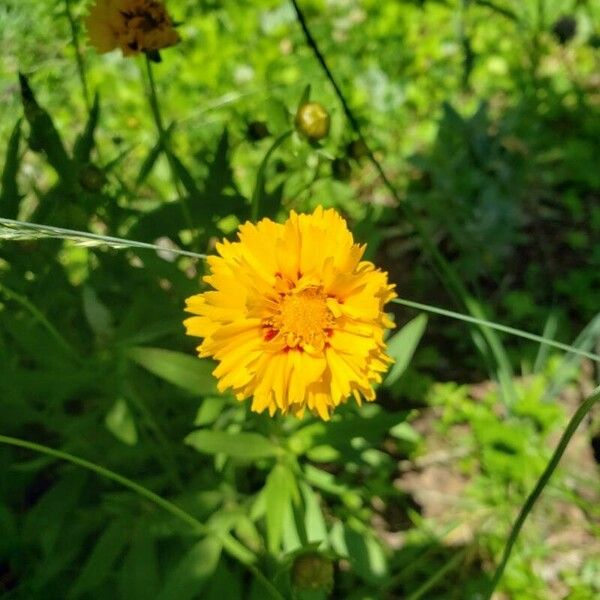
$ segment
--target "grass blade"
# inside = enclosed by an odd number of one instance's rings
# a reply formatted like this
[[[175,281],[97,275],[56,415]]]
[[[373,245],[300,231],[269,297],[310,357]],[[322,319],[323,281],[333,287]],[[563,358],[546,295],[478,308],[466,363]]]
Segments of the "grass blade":
[[[536,485],[524,504],[512,528],[506,543],[501,560],[497,568],[485,598],[490,600],[502,576],[516,540],[525,522],[535,503],[548,483],[560,461],[565,450],[581,422],[600,398],[600,387],[598,387],[580,406],[571,419],[560,440],[556,449],[547,466]]]

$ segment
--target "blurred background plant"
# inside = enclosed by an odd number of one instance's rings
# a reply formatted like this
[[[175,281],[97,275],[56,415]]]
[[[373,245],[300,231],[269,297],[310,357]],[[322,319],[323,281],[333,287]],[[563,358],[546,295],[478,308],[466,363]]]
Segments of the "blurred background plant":
[[[117,53],[100,56],[88,47],[82,25],[87,3],[76,0],[5,0],[0,7],[0,216],[160,244],[162,253],[35,238],[0,242],[0,432],[58,449],[118,472],[171,501],[208,527],[200,534],[142,496],[70,464],[22,449],[0,447],[0,593],[2,598],[98,598],[109,593],[128,598],[319,598],[482,598],[517,510],[541,473],[571,413],[598,380],[597,365],[505,336],[494,355],[480,331],[465,336],[465,325],[398,307],[390,351],[397,361],[372,406],[344,406],[331,423],[262,417],[216,391],[209,361],[198,361],[181,325],[183,299],[197,291],[204,263],[168,252],[172,248],[207,252],[250,216],[282,217],[289,211],[332,205],[346,216],[358,240],[368,243],[368,256],[389,271],[402,297],[450,308],[457,300],[400,206],[382,181],[303,37],[291,3],[279,0],[249,2],[172,0],[167,4],[183,40],[147,71],[144,59],[125,60]],[[599,340],[600,238],[600,4],[591,0],[468,0],[432,1],[312,0],[301,3],[312,31],[337,78],[376,157],[423,229],[491,318],[593,351]],[[600,594],[599,487],[600,425],[597,414],[586,420],[523,534],[499,588],[507,599],[596,598]],[[291,134],[299,105],[316,101],[329,112],[326,136]],[[165,130],[159,131],[148,101],[152,74]],[[499,368],[503,355],[517,378]]]

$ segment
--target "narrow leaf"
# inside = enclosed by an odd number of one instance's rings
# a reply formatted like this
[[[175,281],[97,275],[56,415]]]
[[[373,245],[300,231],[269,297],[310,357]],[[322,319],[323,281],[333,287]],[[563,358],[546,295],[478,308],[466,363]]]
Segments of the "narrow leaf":
[[[100,112],[99,97],[96,92],[94,99],[84,131],[82,133],[77,139],[74,146],[73,155],[75,160],[81,164],[85,164],[89,162],[91,153],[95,143],[94,138],[95,131],[97,126]]]
[[[20,163],[19,154],[21,135],[21,119],[19,119],[14,127],[9,140],[6,155],[6,159],[0,182],[1,187],[0,192],[0,216],[12,219],[17,218],[21,197],[18,189],[17,178]]]
[[[134,418],[125,400],[118,399],[107,414],[105,418],[105,424],[107,428],[118,440],[127,445],[132,446],[136,444],[138,439],[137,430]]]
[[[385,381],[385,386],[391,386],[400,378],[410,363],[411,360],[425,330],[427,322],[427,315],[421,314],[409,322],[392,337],[388,343],[388,353],[396,361]]]
[[[250,460],[274,456],[279,453],[279,449],[275,444],[265,437],[257,433],[244,432],[240,433],[232,433],[202,430],[198,430],[190,434],[185,438],[185,442],[201,452],[211,454],[217,454],[222,453],[230,457],[246,459]]]
[[[127,531],[122,521],[115,521],[107,527],[99,538],[78,576],[69,593],[68,597],[73,598],[78,597],[100,585],[112,572],[112,568],[121,555],[127,541]]]
[[[214,364],[205,359],[201,360],[192,356],[178,352],[156,348],[142,347],[136,347],[128,351],[129,358],[155,375],[195,395],[215,395],[217,392],[214,378],[211,373],[214,368]]]
[[[171,572],[162,591],[158,596],[158,600],[190,600],[201,597],[200,593],[216,569],[220,559],[222,547],[221,542],[213,537],[208,537],[196,543]]]

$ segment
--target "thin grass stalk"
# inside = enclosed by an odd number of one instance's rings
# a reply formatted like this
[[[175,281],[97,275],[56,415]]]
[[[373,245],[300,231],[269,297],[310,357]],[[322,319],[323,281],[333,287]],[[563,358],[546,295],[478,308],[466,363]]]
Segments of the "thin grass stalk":
[[[272,598],[279,600],[285,600],[284,596],[280,593],[264,574],[251,562],[256,562],[256,558],[246,547],[250,560],[246,562],[239,559],[238,542],[231,536],[212,529],[178,506],[132,480],[102,466],[74,455],[39,444],[10,436],[0,435],[0,443],[33,451],[73,464],[119,484],[161,508],[177,519],[184,522],[191,527],[193,531],[202,536],[215,536],[222,544],[224,549],[230,549],[233,556],[238,557],[238,561],[259,581]]]
[[[511,554],[513,547],[524,524],[533,507],[555,471],[568,445],[580,424],[595,404],[600,398],[600,385],[586,399],[577,410],[569,422],[549,462],[533,490],[525,502],[511,530],[504,549],[501,560],[494,574],[486,595],[486,600],[491,600],[493,594],[501,579]]]
[[[485,321],[485,314],[481,305],[469,292],[455,271],[436,246],[431,241],[429,236],[412,207],[402,199],[366,140],[361,127],[308,26],[304,13],[296,0],[291,0],[294,9],[307,43],[332,86],[347,118],[353,130],[367,150],[367,156],[381,178],[385,186],[393,197],[409,223],[420,237],[423,248],[430,259],[442,282],[454,298],[459,300],[474,317],[481,321]],[[496,361],[498,369],[498,378],[503,388],[505,400],[509,403],[517,396],[512,381],[512,368],[507,354],[500,340],[493,331],[486,327],[480,327],[481,332],[490,350]]]

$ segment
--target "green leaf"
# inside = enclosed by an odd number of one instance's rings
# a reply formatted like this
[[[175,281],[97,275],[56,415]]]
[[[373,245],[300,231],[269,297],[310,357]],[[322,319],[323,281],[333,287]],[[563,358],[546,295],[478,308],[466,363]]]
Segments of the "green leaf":
[[[113,330],[113,321],[112,316],[108,308],[102,303],[94,289],[87,285],[83,287],[83,308],[86,319],[92,330],[98,337],[106,337],[111,335]]]
[[[300,488],[304,501],[305,509],[304,513],[306,534],[308,543],[319,542],[327,541],[327,529],[319,498],[310,485],[300,481]]]
[[[18,172],[20,164],[19,152],[21,136],[21,119],[19,119],[14,127],[9,140],[6,155],[6,159],[0,182],[1,187],[0,194],[0,216],[11,219],[17,219],[19,207],[22,197],[19,193],[17,179]]]
[[[211,454],[217,454],[222,453],[230,457],[250,460],[275,456],[280,453],[279,447],[265,437],[257,433],[242,432],[240,433],[232,433],[202,430],[198,430],[189,434],[185,439],[185,443],[190,445],[200,452]]]
[[[143,162],[139,172],[136,179],[135,187],[139,187],[146,179],[152,170],[158,158],[162,152],[163,146],[162,142],[159,141],[152,147]]]
[[[284,525],[292,512],[292,500],[298,493],[296,481],[293,473],[282,464],[276,464],[268,476],[264,490],[266,506],[266,514],[265,514],[267,533],[267,543],[270,554],[276,555],[279,551],[284,530]]]
[[[147,531],[140,527],[124,559],[119,579],[120,597],[130,600],[147,600],[155,595],[159,587],[159,569],[155,541]]]
[[[113,567],[122,553],[127,542],[128,532],[124,522],[120,520],[116,520],[109,525],[98,539],[91,553],[82,568],[75,582],[69,592],[68,597],[72,598],[80,596],[102,584],[113,573]]]
[[[105,418],[105,424],[108,430],[120,441],[127,445],[132,446],[136,444],[138,440],[137,430],[134,418],[125,400],[118,399],[107,414]]]
[[[225,407],[226,399],[222,397],[206,397],[203,401],[197,412],[193,425],[201,427],[214,423],[222,412]]]
[[[288,130],[277,138],[270,147],[266,153],[259,167],[256,178],[255,186],[252,199],[252,218],[255,222],[262,216],[265,202],[266,191],[265,187],[266,171],[270,158],[280,145],[284,143],[292,134],[294,130]]]
[[[425,330],[427,322],[427,317],[424,313],[409,322],[392,337],[388,342],[388,354],[396,361],[385,381],[385,386],[391,386],[400,378],[410,363],[411,360]]]
[[[219,540],[214,537],[207,537],[194,545],[175,568],[170,573],[164,587],[158,596],[158,600],[189,600],[201,597],[200,594],[217,568],[221,556],[222,546]]]
[[[74,159],[80,164],[85,164],[89,162],[91,153],[95,143],[94,138],[95,130],[97,126],[100,112],[99,97],[96,92],[93,103],[85,129],[77,139],[74,146],[73,153]]]
[[[60,536],[68,515],[75,507],[80,497],[87,479],[86,474],[79,471],[68,473],[42,497],[32,510],[26,516],[22,530],[22,537],[25,542],[39,541],[45,555],[49,555]]]
[[[212,374],[214,363],[205,359],[199,359],[183,353],[163,349],[146,347],[137,347],[128,350],[127,354],[129,358],[155,375],[195,395],[217,395],[215,380]]]
[[[51,118],[47,111],[38,104],[26,77],[20,73],[19,78],[22,100],[26,118],[29,123],[31,131],[30,138],[30,145],[32,149],[44,151],[50,164],[60,176],[62,182],[66,184],[68,188],[77,189],[74,176],[73,164],[66,151],[59,134],[55,127]]]

